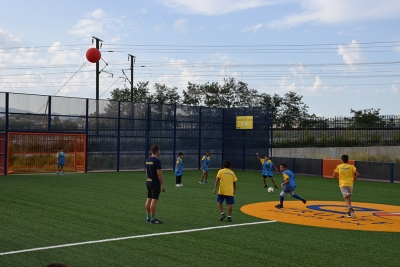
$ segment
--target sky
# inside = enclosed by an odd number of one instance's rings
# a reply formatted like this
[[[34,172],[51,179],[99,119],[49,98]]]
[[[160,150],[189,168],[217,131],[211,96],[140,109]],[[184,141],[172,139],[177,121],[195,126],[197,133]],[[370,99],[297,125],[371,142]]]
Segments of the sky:
[[[111,98],[110,92],[116,88],[130,87],[130,55],[134,56],[133,83],[149,81],[151,92],[155,83],[159,83],[177,87],[180,94],[187,86],[188,82],[202,84],[209,82],[223,83],[224,79],[233,77],[261,93],[284,95],[291,91],[303,96],[303,102],[309,106],[309,113],[324,117],[351,116],[351,110],[380,109],[380,115],[400,115],[400,0],[190,0],[104,1],[0,0],[0,91],[5,92],[89,98],[96,99],[95,64],[88,62],[85,55],[88,49],[96,46],[92,42],[94,37],[101,39],[100,82],[99,94],[101,99]]]

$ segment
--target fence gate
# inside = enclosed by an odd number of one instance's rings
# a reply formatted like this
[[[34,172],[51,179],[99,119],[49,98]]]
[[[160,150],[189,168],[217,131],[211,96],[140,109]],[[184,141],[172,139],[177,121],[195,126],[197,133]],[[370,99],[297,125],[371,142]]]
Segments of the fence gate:
[[[7,153],[7,174],[20,173],[55,172],[57,160],[56,155],[60,147],[63,147],[66,156],[64,170],[66,172],[85,172],[86,160],[86,134],[67,134],[45,133],[17,132],[8,132]]]

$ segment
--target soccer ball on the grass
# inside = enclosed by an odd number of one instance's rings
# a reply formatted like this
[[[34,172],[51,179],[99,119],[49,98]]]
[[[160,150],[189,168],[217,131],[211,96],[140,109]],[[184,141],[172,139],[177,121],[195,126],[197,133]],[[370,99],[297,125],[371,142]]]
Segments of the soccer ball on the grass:
[[[274,192],[274,188],[273,187],[269,187],[268,190],[269,193],[273,193]]]

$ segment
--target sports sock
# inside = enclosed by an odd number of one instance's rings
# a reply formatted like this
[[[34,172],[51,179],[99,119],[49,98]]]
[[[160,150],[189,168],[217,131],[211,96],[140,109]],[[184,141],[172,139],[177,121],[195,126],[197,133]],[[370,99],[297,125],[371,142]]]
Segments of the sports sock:
[[[283,205],[284,197],[282,196],[280,196],[280,205],[284,206]]]
[[[226,213],[222,212],[221,215],[224,215]]]
[[[291,197],[297,198],[295,199],[303,200],[301,197],[295,194]]]
[[[147,214],[147,218],[150,219],[151,218],[151,214]]]
[[[152,214],[151,217],[151,219],[155,219],[155,214]]]

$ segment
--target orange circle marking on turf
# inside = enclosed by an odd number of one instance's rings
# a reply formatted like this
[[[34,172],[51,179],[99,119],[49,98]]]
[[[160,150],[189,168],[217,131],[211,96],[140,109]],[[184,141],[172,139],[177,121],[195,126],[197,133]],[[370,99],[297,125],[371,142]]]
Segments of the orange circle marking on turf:
[[[241,207],[241,211],[246,214],[256,217],[268,220],[275,220],[280,222],[303,225],[330,228],[357,230],[370,231],[395,232],[400,232],[400,206],[357,202],[353,202],[352,205],[356,215],[355,219],[347,217],[347,208],[343,202],[331,201],[307,201],[306,205],[299,201],[285,201],[283,210],[275,208],[277,201],[271,202],[262,202],[250,204]]]

